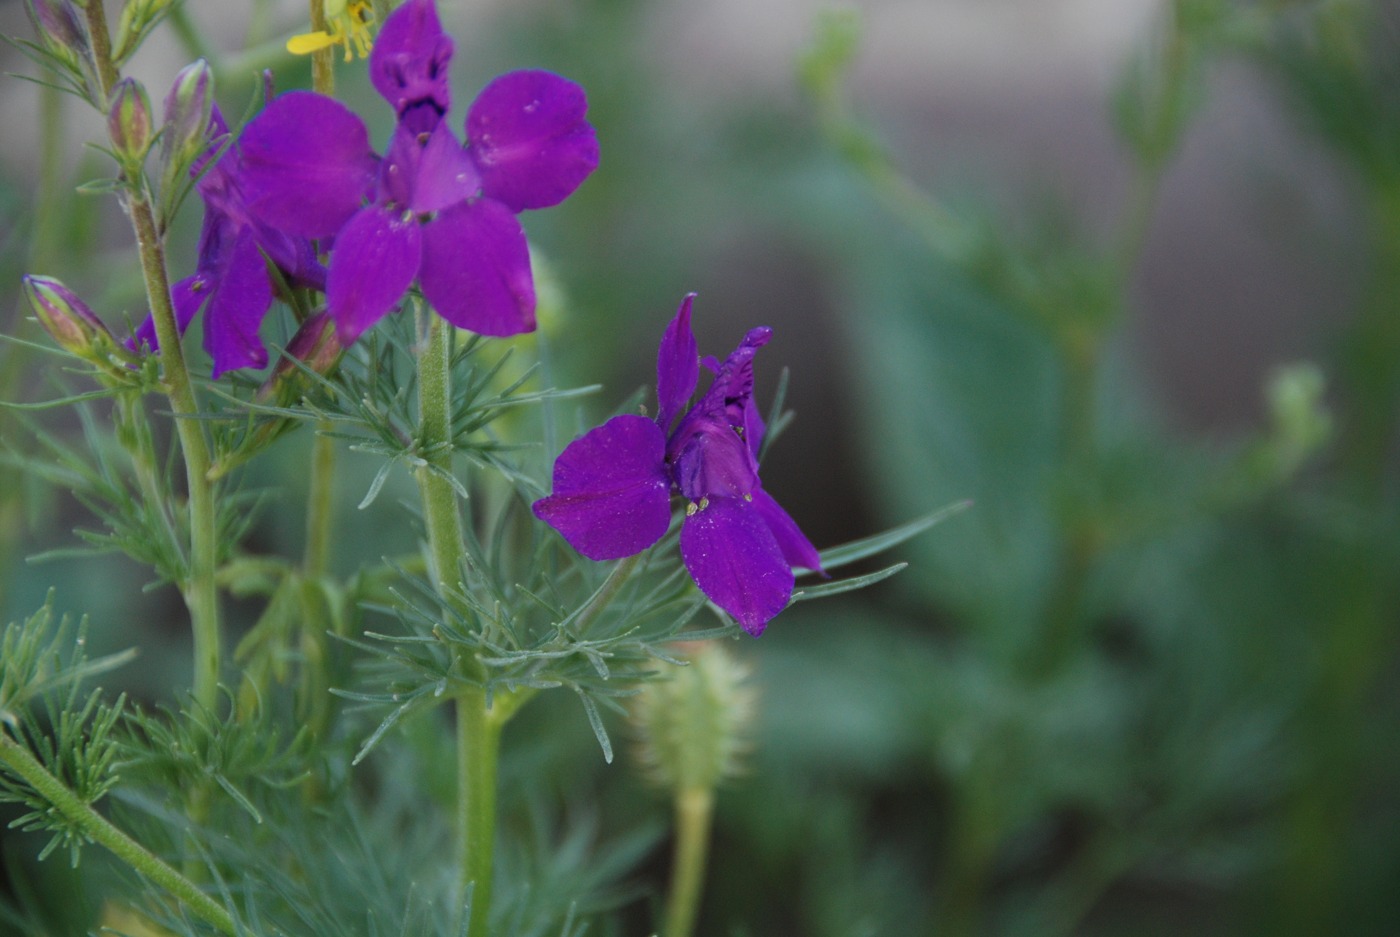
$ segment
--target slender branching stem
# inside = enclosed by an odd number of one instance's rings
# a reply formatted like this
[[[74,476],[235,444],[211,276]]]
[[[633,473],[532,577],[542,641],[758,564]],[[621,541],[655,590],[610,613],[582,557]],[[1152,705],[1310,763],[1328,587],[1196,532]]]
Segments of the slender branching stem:
[[[604,583],[589,602],[579,613],[573,623],[574,634],[583,634],[600,613],[608,607],[617,593],[631,577],[640,564],[646,551],[619,560],[613,567]]]
[[[211,462],[209,446],[198,418],[199,408],[183,354],[171,298],[163,248],[149,200],[139,191],[128,198],[129,211],[136,234],[145,283],[158,338],[165,387],[175,414],[175,425],[186,468],[190,518],[190,563],[182,589],[191,616],[194,641],[194,696],[197,703],[213,713],[216,709],[221,660],[221,634],[216,579],[218,542],[217,505],[209,473]]]
[[[157,857],[111,823],[44,768],[25,747],[0,729],[0,762],[21,778],[60,813],[79,828],[85,836],[109,850],[126,864],[177,899],[194,915],[231,937],[235,937],[240,931],[232,915],[191,880]]]
[[[713,789],[697,788],[678,791],[675,798],[675,832],[671,879],[665,907],[665,917],[661,937],[690,937],[694,929],[704,882],[713,811]]]
[[[100,107],[105,107],[110,97],[111,91],[120,78],[118,70],[113,60],[110,34],[105,12],[104,0],[87,0],[86,4],[80,4],[85,13],[93,59],[100,86],[101,100],[95,103]]]
[[[159,344],[164,385],[175,415],[175,425],[186,468],[190,517],[190,561],[182,591],[191,615],[194,640],[194,695],[197,703],[212,712],[216,709],[221,656],[218,598],[215,577],[217,565],[217,524],[216,503],[209,473],[211,461],[208,443],[198,419],[199,407],[184,356],[172,301],[164,251],[144,178],[128,179],[126,203],[137,242],[143,278]],[[103,0],[89,0],[84,7],[95,65],[104,101],[120,77],[113,60]]]

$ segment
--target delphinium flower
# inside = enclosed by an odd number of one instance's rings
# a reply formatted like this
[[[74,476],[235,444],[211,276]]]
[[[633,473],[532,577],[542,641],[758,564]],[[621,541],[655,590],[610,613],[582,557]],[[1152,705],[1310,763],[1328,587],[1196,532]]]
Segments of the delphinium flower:
[[[772,333],[766,326],[750,330],[736,349],[722,362],[709,355],[701,361],[690,323],[693,295],[686,297],[662,338],[657,363],[658,416],[620,415],[570,443],[559,456],[553,469],[553,494],[534,503],[534,513],[557,530],[576,550],[593,560],[610,560],[634,555],[658,542],[670,526],[673,491],[686,501],[679,543],[684,564],[703,593],[756,637],[790,601],[796,566],[824,574],[818,553],[793,520],[760,485],[757,457],[766,427],[753,400],[753,358]],[[685,409],[696,388],[701,363],[715,376],[699,402]]]
[[[397,126],[383,158],[371,148],[365,123],[340,102],[309,92],[291,92],[274,99],[243,131],[240,148],[250,208],[265,223],[295,236],[335,239],[328,264],[327,307],[342,342],[349,344],[395,307],[416,280],[429,304],[449,323],[484,335],[508,336],[534,329],[535,296],[526,237],[516,215],[523,210],[554,206],[572,193],[597,166],[598,148],[593,128],[585,121],[586,99],[580,86],[545,71],[513,71],[490,82],[467,111],[464,146],[443,119],[450,103],[447,70],[453,47],[430,0],[409,0],[386,19],[370,58],[373,87],[395,108]]]
[[[207,127],[205,149],[189,169],[205,207],[195,273],[173,284],[171,291],[178,327],[182,334],[201,308],[205,308],[204,347],[213,360],[213,377],[232,369],[265,367],[269,356],[259,336],[260,326],[274,298],[274,285],[266,263],[270,260],[293,285],[324,289],[326,274],[307,239],[277,231],[248,213],[237,152],[229,146],[229,130],[217,106],[213,107]],[[131,346],[158,348],[154,322],[149,316],[132,337]]]

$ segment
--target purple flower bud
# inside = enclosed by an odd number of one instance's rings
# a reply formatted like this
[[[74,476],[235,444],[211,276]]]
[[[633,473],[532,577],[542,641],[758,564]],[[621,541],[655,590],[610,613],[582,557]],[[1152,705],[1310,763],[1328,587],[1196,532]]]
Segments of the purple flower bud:
[[[205,149],[207,142],[206,134],[214,106],[214,97],[212,91],[212,71],[205,59],[200,59],[181,70],[164,102],[165,135],[162,141],[162,154],[167,163],[172,158],[182,163],[190,162]]]
[[[272,372],[259,390],[258,399],[264,401],[275,398],[288,404],[305,391],[308,381],[303,368],[322,375],[330,373],[338,364],[346,346],[339,341],[330,315],[323,311],[310,317],[303,322],[286,347],[284,357],[278,361]]]
[[[108,115],[108,128],[111,141],[118,156],[127,164],[138,165],[143,159],[154,137],[154,129],[149,98],[143,86],[133,79],[127,78],[119,82],[113,90]]]
[[[86,304],[58,280],[42,276],[28,275],[23,278],[23,288],[39,322],[61,347],[70,352],[86,357],[91,357],[98,353],[99,346],[115,344],[108,329]]]
[[[85,54],[89,47],[86,33],[80,16],[70,0],[26,0],[26,8],[36,31],[52,47],[77,55]]]

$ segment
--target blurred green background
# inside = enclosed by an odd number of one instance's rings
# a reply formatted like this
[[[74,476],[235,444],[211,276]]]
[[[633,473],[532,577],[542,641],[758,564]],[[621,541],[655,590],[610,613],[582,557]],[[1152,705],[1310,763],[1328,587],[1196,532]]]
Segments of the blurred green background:
[[[541,335],[560,383],[604,383],[579,427],[650,381],[655,342],[682,295],[695,289],[701,350],[722,353],[760,322],[777,333],[760,360],[760,399],[768,400],[784,366],[797,419],[765,467],[765,482],[821,548],[864,535],[965,497],[975,505],[900,550],[911,569],[867,593],[793,608],[740,653],[755,667],[763,711],[747,774],[721,793],[703,935],[1395,934],[1400,914],[1400,418],[1400,4],[1355,2],[873,0],[836,16],[814,2],[532,0],[440,6],[457,41],[455,114],[490,76],[513,67],[548,67],[584,84],[603,150],[603,167],[566,206],[525,220],[553,290]],[[50,124],[35,86],[10,78],[0,90],[0,285],[17,334],[36,338],[16,290],[22,272],[59,275],[112,321],[142,315],[138,279],[116,206],[71,190],[102,171],[96,117],[71,106]],[[6,477],[4,620],[29,614],[56,583],[60,608],[93,612],[97,651],[140,645],[141,659],[114,680],[147,700],[189,681],[184,616],[171,590],[139,591],[144,573],[123,560],[26,562],[90,521],[60,493]],[[661,823],[668,810],[622,764],[604,765],[576,702],[536,703],[506,735],[505,825],[542,797],[607,832]],[[294,30],[296,5],[188,4],[216,60],[225,111],[242,113],[258,67],[276,66],[281,88],[305,85],[304,64],[238,51]],[[345,456],[339,570],[414,546],[393,495],[353,510],[377,466]],[[289,488],[262,516],[249,550],[299,550],[302,442],[288,439],[249,483]],[[2,377],[7,396],[38,400],[56,388],[37,360],[11,349]],[[189,53],[168,35],[140,59],[138,72],[160,94]],[[341,92],[388,124],[354,65],[338,68]],[[628,879],[659,887],[668,861],[659,843]],[[620,912],[618,933],[644,933],[643,899]],[[5,33],[28,35],[19,3],[0,5]],[[194,212],[174,265],[190,262]],[[33,70],[7,49],[4,70]]]

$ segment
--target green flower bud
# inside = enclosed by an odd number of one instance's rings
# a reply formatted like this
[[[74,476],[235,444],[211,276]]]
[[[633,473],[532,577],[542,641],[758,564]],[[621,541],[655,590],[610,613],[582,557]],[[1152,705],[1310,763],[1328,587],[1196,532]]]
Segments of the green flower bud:
[[[86,55],[89,49],[87,34],[82,23],[82,18],[70,0],[26,0],[26,9],[36,31],[51,50],[71,62],[75,62]]]
[[[149,97],[141,84],[127,77],[119,82],[113,90],[108,116],[109,135],[114,149],[125,168],[132,169],[140,166],[154,138],[154,128]]]
[[[101,354],[103,347],[114,343],[109,330],[84,302],[58,280],[48,277],[28,275],[23,278],[23,288],[38,320],[59,346],[75,354],[90,358]]]
[[[212,70],[203,58],[185,67],[178,74],[164,102],[164,135],[162,141],[162,157],[167,164],[173,162],[186,166],[202,153],[208,145],[207,134],[214,104]]]
[[[712,790],[723,780],[739,773],[741,756],[749,747],[749,734],[756,710],[756,693],[747,683],[750,672],[724,646],[712,642],[683,644],[678,649],[684,665],[662,663],[663,674],[646,684],[632,700],[629,709],[639,742],[637,752],[639,762],[654,782],[676,793]]]

